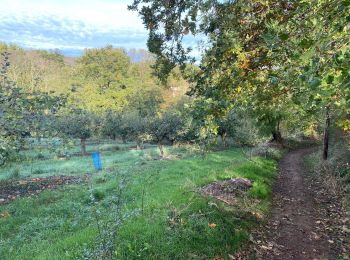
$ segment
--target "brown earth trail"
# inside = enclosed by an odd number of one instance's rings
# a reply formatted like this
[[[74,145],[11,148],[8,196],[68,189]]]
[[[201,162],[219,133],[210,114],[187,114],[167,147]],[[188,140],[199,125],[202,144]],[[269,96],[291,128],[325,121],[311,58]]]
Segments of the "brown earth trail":
[[[312,151],[312,148],[300,149],[290,152],[279,163],[280,173],[274,188],[273,206],[270,218],[264,231],[254,237],[255,243],[256,258],[263,259],[276,259],[285,260],[290,259],[297,260],[336,259],[335,255],[337,254],[335,241],[329,236],[330,232],[325,224],[325,220],[330,218],[328,208],[323,203],[325,200],[319,198],[317,194],[317,190],[309,180],[304,165],[304,157]]]

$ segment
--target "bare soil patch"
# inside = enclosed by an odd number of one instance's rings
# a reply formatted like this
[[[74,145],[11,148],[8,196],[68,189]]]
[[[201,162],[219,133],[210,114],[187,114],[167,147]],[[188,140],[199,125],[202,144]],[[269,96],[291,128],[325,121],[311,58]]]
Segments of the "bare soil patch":
[[[233,205],[237,204],[237,197],[239,197],[250,188],[251,188],[253,184],[250,180],[242,178],[233,178],[235,179],[231,179],[223,181],[219,181],[211,183],[201,189],[200,191],[203,195],[212,197],[225,203],[229,205]]]
[[[35,178],[19,180],[8,180],[0,182],[0,205],[3,204],[8,203],[18,198],[28,196],[36,195],[45,190],[51,189],[55,189],[63,185],[70,184],[75,184],[83,182],[87,179],[87,175],[82,176],[52,176],[44,178]]]

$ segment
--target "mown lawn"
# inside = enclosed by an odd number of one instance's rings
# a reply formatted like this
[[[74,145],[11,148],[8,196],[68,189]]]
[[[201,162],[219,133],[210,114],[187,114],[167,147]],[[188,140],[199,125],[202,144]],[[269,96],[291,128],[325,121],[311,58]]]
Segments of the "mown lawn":
[[[201,156],[181,154],[183,158],[168,160],[153,160],[148,156],[150,152],[130,151],[110,152],[104,155],[108,168],[101,173],[94,173],[89,183],[77,185],[69,185],[53,191],[46,191],[36,196],[19,199],[7,205],[0,206],[0,259],[61,259],[92,258],[97,247],[98,224],[103,226],[104,221],[110,220],[114,212],[112,205],[116,195],[120,193],[120,184],[122,180],[126,183],[122,190],[122,209],[123,223],[119,225],[115,243],[115,259],[197,259],[201,257],[212,258],[216,256],[227,258],[229,254],[233,254],[237,248],[249,236],[249,230],[257,221],[256,216],[262,215],[268,211],[271,195],[271,188],[276,172],[276,161],[257,158],[248,161],[239,150],[232,150],[209,153],[204,160]],[[254,181],[254,185],[245,198],[245,208],[228,207],[219,202],[199,195],[197,188],[214,181],[234,177],[245,177]],[[84,163],[89,162],[83,162],[74,166],[75,172],[85,173]],[[66,167],[56,171],[65,174]],[[70,161],[74,165],[74,157]],[[51,166],[54,172],[56,166]]]

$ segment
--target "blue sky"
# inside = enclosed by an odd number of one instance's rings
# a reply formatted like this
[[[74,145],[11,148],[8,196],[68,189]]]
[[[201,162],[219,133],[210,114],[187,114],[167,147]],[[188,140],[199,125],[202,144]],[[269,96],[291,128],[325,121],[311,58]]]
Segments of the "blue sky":
[[[141,20],[136,13],[127,10],[127,5],[131,3],[131,0],[1,0],[0,11],[0,41],[11,43],[15,43],[25,48],[42,49],[60,49],[65,55],[74,56],[80,55],[85,48],[101,47],[111,43],[114,47],[133,48],[146,48],[147,31],[144,28]]]

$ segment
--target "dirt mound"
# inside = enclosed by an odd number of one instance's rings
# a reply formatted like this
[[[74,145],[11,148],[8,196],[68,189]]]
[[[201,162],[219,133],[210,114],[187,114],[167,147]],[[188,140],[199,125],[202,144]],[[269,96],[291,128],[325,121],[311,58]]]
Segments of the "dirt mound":
[[[86,174],[85,176],[52,176],[45,178],[38,178],[26,179],[15,181],[9,180],[0,182],[0,205],[3,204],[8,203],[20,197],[22,197],[34,195],[48,189],[54,189],[60,186],[68,184],[72,184],[84,182],[87,178]]]
[[[212,197],[219,200],[224,202],[229,205],[233,205],[237,203],[237,196],[246,191],[253,186],[252,181],[242,178],[234,178],[236,179],[231,179],[223,181],[214,182],[209,184],[201,189],[200,191],[203,195]]]

